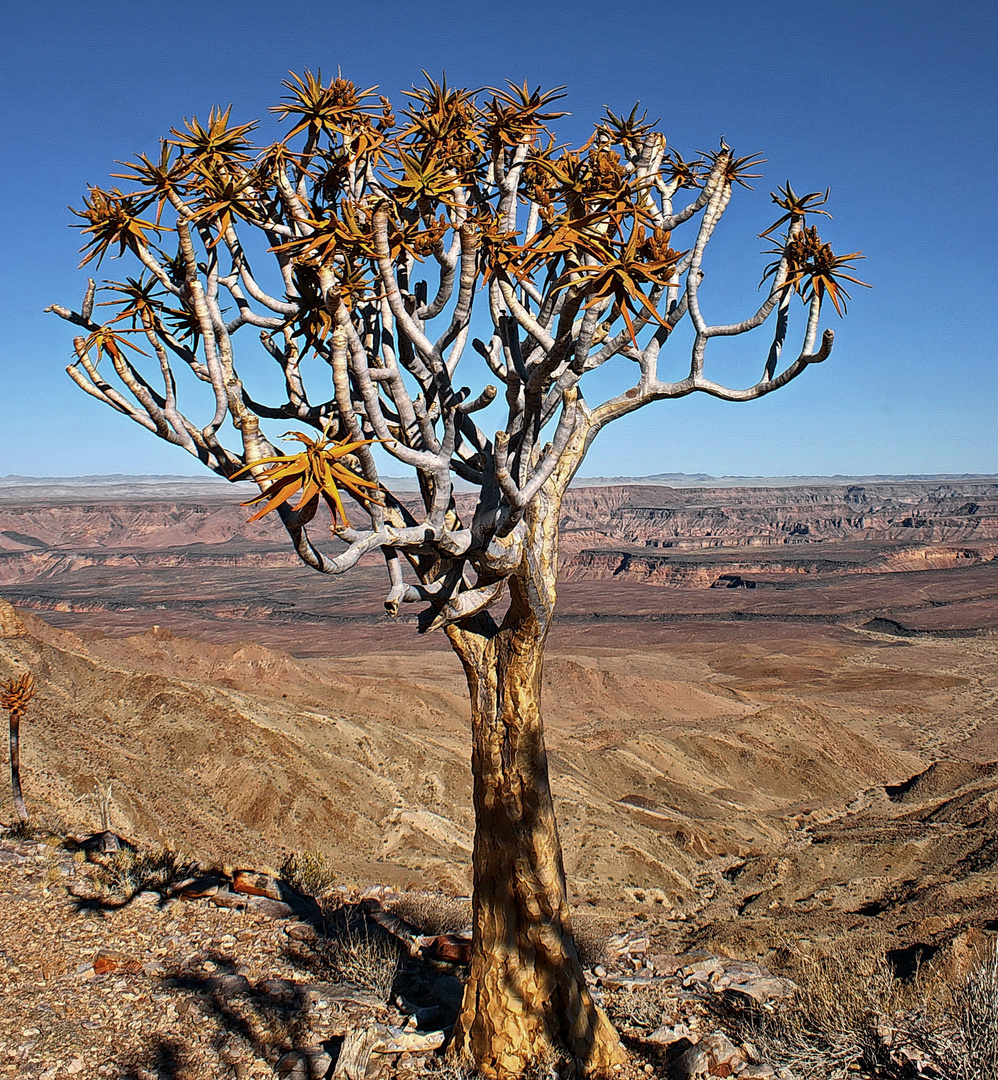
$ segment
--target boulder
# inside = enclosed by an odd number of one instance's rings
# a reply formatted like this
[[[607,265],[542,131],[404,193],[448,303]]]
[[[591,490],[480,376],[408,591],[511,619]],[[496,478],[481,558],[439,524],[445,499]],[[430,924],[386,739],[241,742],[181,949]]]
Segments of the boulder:
[[[796,988],[792,981],[769,976],[762,976],[729,984],[722,992],[722,996],[733,1005],[744,1007],[758,1007],[770,1002],[790,997]]]
[[[140,961],[121,953],[109,950],[101,949],[94,958],[92,966],[96,975],[103,975],[115,973],[134,975],[141,971],[142,965]]]
[[[673,1080],[705,1080],[710,1077],[730,1077],[743,1068],[746,1060],[744,1053],[721,1032],[714,1032],[703,1037],[699,1042],[688,1049],[673,1063],[671,1073]]]
[[[470,963],[472,944],[471,938],[455,934],[443,934],[429,940],[423,954],[437,961],[464,967]]]
[[[236,869],[233,875],[232,882],[232,891],[239,893],[268,898],[279,902],[283,899],[281,890],[278,882],[268,875],[248,869]]]
[[[672,1026],[662,1025],[648,1035],[646,1041],[660,1047],[667,1047],[684,1039],[692,1041],[690,1028],[684,1023],[678,1022]]]
[[[680,958],[673,954],[661,953],[646,956],[646,967],[649,963],[656,975],[664,976],[673,975],[683,967],[683,962]]]
[[[295,913],[291,906],[280,901],[273,900],[265,896],[231,892],[224,889],[219,889],[209,897],[210,902],[216,906],[240,910],[251,910],[267,916],[273,919],[288,919],[293,917]]]
[[[220,887],[225,888],[229,881],[224,875],[212,873],[202,875],[188,878],[181,881],[172,886],[169,891],[170,895],[189,900],[211,897],[217,893]]]

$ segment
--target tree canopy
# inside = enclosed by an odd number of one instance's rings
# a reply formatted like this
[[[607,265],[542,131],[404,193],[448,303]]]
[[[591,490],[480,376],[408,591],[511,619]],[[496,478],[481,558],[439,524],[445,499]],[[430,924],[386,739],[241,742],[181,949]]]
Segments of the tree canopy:
[[[515,564],[508,542],[523,514],[580,432],[577,459],[605,424],[656,400],[701,392],[737,402],[769,394],[829,354],[833,334],[816,337],[824,299],[843,314],[856,253],[837,257],[806,218],[821,215],[828,192],[796,195],[789,183],[772,197],[784,213],[762,236],[784,228],[763,279],[769,285],[760,306],[741,322],[711,326],[700,308],[704,253],[736,186],[757,175],[758,155],[738,157],[727,145],[687,161],[636,107],[627,117],[607,112],[583,146],[560,145],[552,129],[561,93],[516,85],[475,92],[431,80],[407,93],[402,114],[372,88],[306,71],[284,82],[285,95],[272,111],[289,127],[284,137],[263,147],[252,142],[257,123],[233,123],[230,106],[174,127],[155,158],[139,155],[113,177],[121,186],[91,187],[77,213],[85,241],[83,265],[101,266],[107,256],[135,255],[138,275],[106,283],[108,318],[96,319],[93,282],[79,312],[51,308],[83,328],[69,374],[83,389],[229,478],[251,474],[267,493],[261,511],[278,510],[305,561],[322,572],[341,573],[370,551],[383,551],[391,582],[385,606],[394,613],[403,600],[426,601],[434,610],[425,625],[439,625],[496,599],[505,567]],[[714,382],[705,367],[709,342],[754,330],[776,313],[758,380],[740,388]],[[253,326],[283,377],[285,399],[262,401],[236,354],[236,334]],[[372,444],[419,476],[425,509],[418,513],[384,489]],[[632,367],[631,388],[602,402],[585,401],[584,377],[614,359]],[[659,377],[660,358],[683,319],[695,328],[688,372],[676,382]],[[808,313],[800,351],[780,369],[791,298],[803,298]],[[321,551],[303,529],[324,501],[345,551]],[[177,364],[211,389],[210,415],[197,415],[178,389]],[[474,520],[459,523],[452,508],[454,476],[480,488]],[[276,450],[259,421],[296,422],[300,452]],[[497,435],[481,429],[473,417],[498,398],[505,397]],[[486,363],[468,374],[495,378],[479,388],[462,385],[469,345]],[[342,494],[358,503],[363,526],[348,516]],[[415,563],[415,580],[405,583],[399,555]],[[673,233],[689,223],[685,246],[676,248]],[[102,359],[114,368],[117,386],[104,374]]]

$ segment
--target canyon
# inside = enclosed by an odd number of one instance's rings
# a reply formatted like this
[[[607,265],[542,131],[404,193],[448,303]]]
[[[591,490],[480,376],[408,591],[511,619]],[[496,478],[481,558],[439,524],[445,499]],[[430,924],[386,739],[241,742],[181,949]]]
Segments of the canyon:
[[[639,483],[572,488],[562,509],[561,619],[639,617],[681,621],[776,617],[888,619],[903,631],[970,632],[992,628],[998,584],[998,484],[992,479],[940,480],[760,487],[680,487]],[[247,619],[263,633],[263,643],[287,642],[279,627],[309,626],[309,649],[331,648],[326,631],[346,624],[383,627],[381,574],[373,557],[342,579],[320,579],[297,562],[279,525],[269,519],[251,523],[239,501],[253,492],[248,484],[190,481],[184,497],[182,480],[81,486],[75,496],[69,484],[0,485],[0,589],[21,608],[50,612],[54,624],[73,629],[76,616],[90,618],[89,628],[116,633],[142,628],[147,613],[161,612],[158,622],[176,631],[212,624],[229,641]],[[468,512],[470,496],[460,495],[457,509]]]
[[[735,488],[637,483],[573,488],[565,502],[559,609],[545,667],[545,722],[567,868],[576,902],[622,917],[657,918],[677,942],[767,956],[789,933],[819,941],[879,928],[901,949],[917,943],[944,951],[969,935],[995,936],[993,878],[998,810],[998,482],[964,478]],[[23,725],[22,766],[29,805],[44,819],[70,832],[94,829],[101,792],[110,789],[110,825],[139,841],[174,844],[206,861],[279,865],[290,850],[320,850],[346,884],[466,891],[472,834],[467,703],[462,674],[442,635],[417,636],[413,615],[387,619],[381,570],[374,560],[337,580],[299,566],[270,520],[249,524],[238,487],[127,482],[69,490],[0,486],[0,595],[12,604],[0,620],[0,679],[27,668],[38,676],[39,694]]]

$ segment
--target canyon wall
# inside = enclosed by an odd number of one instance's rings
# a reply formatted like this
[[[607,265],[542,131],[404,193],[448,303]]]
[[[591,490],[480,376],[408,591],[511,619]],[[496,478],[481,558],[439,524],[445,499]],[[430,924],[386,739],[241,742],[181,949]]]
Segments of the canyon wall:
[[[672,488],[640,485],[572,490],[566,498],[562,524],[566,542],[596,530],[619,543],[668,548],[746,547],[851,540],[884,542],[931,543],[998,539],[998,484],[991,481],[968,481],[763,488]]]
[[[700,588],[732,584],[732,574],[804,575],[937,569],[989,561],[998,553],[998,484],[992,480],[968,480],[737,488],[681,488],[637,484],[571,489],[561,514],[563,575],[568,580],[636,579],[648,583]],[[278,521],[247,522],[250,512],[238,502],[250,493],[224,490],[201,497],[94,497],[92,491],[77,501],[61,492],[55,499],[11,490],[0,493],[0,585],[61,577],[86,568],[272,567],[296,564]],[[470,512],[471,496],[458,496],[459,512]]]

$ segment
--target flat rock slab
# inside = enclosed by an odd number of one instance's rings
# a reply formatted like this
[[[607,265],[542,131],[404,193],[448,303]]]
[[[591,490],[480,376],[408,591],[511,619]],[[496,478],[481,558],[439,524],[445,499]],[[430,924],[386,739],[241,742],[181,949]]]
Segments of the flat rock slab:
[[[231,887],[234,892],[263,897],[278,901],[282,900],[282,893],[280,883],[269,875],[249,869],[236,869],[233,874]]]
[[[292,1051],[280,1058],[275,1069],[275,1076],[281,1080],[320,1080],[328,1076],[332,1063],[332,1057],[322,1049],[308,1048],[308,1049]]]
[[[231,892],[219,889],[207,897],[213,904],[222,907],[251,910],[257,911],[273,919],[279,920],[292,918],[296,915],[294,909],[288,904],[259,895]]]
[[[688,1049],[672,1064],[671,1075],[674,1080],[705,1080],[712,1077],[730,1077],[743,1070],[746,1063],[745,1054],[721,1032],[715,1032],[703,1037],[699,1042]]]

